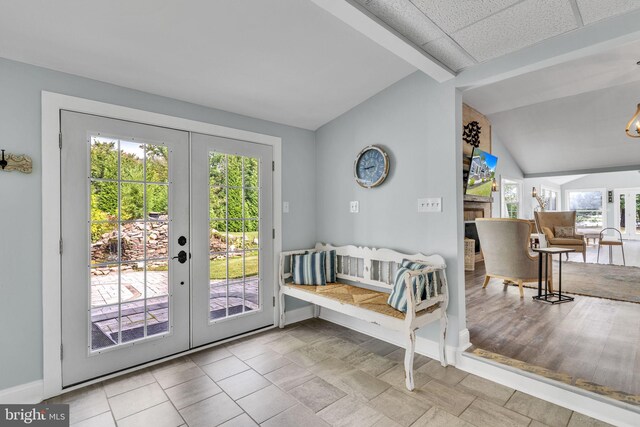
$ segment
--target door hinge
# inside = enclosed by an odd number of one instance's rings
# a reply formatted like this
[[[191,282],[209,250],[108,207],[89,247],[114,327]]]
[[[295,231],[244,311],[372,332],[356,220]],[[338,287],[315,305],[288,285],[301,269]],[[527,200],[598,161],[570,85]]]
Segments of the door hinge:
[[[59,244],[59,254],[63,255],[63,241],[62,237],[60,237]]]
[[[276,303],[276,298],[274,295],[272,299],[273,305],[274,308]]]
[[[272,171],[275,171],[275,161],[272,161]]]
[[[63,360],[63,345],[61,342],[60,349],[60,360]]]
[[[276,233],[275,229],[276,228],[272,229],[272,238],[275,239]]]
[[[60,131],[59,136],[59,147],[61,150],[62,146],[62,134]]]

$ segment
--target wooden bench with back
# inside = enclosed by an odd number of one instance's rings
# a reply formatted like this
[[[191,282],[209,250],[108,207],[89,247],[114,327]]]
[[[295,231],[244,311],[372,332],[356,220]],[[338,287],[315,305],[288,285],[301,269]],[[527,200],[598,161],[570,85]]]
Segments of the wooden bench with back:
[[[416,340],[416,330],[432,322],[439,321],[439,348],[441,365],[446,366],[445,341],[447,322],[448,289],[445,271],[446,267],[444,259],[439,255],[405,254],[389,249],[380,249],[351,246],[336,247],[326,244],[318,243],[314,249],[281,252],[280,259],[279,276],[280,328],[285,326],[285,295],[314,304],[314,316],[319,317],[321,307],[372,323],[391,330],[401,332],[406,343],[405,357],[404,361],[406,386],[408,390],[414,390],[413,371],[413,363]],[[337,258],[337,283],[328,283],[324,286],[300,285],[293,283],[292,266],[292,256],[313,252],[336,250]],[[406,288],[407,309],[405,313],[394,308],[386,303],[394,286],[396,274],[404,259],[426,265],[426,268],[404,272],[403,280]],[[427,281],[426,292],[420,297],[412,290],[412,282],[421,276]]]

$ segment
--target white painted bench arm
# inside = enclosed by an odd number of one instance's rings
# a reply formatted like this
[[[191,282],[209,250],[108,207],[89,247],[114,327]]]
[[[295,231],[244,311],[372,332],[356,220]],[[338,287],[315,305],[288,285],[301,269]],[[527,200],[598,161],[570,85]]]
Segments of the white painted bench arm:
[[[407,346],[405,354],[405,375],[406,387],[410,390],[414,389],[413,366],[416,340],[415,331],[423,325],[418,316],[420,311],[432,306],[435,301],[440,301],[440,307],[442,314],[440,318],[440,334],[439,339],[440,357],[442,366],[447,366],[445,346],[446,334],[446,330],[448,321],[446,311],[448,304],[448,289],[444,272],[446,266],[432,266],[418,270],[407,271],[404,275],[404,280],[406,288],[407,302],[407,309],[405,318],[406,332],[408,333],[407,340]],[[416,301],[415,294],[412,283],[413,279],[422,275],[425,279],[426,291],[426,299],[419,302]],[[431,295],[429,276],[430,273],[442,272],[441,278],[443,282],[441,286],[440,295],[438,293],[438,277],[433,273],[433,295]]]

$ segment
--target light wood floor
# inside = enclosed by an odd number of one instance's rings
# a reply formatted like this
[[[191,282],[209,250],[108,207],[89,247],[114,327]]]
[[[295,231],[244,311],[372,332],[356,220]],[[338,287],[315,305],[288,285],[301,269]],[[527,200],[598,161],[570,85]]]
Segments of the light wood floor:
[[[467,322],[472,344],[476,347],[534,365],[570,375],[577,379],[582,379],[635,395],[640,394],[640,305],[591,297],[577,296],[573,302],[556,305],[550,305],[533,301],[532,296],[538,291],[525,288],[525,297],[521,300],[517,286],[504,286],[500,280],[492,279],[486,289],[482,289],[484,266],[481,262],[476,264],[476,270],[466,274]]]

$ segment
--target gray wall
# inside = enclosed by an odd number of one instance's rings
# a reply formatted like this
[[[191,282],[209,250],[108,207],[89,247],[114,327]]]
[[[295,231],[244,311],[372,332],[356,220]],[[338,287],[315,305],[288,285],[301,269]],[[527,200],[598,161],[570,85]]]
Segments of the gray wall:
[[[462,267],[458,261],[458,254],[462,253],[461,164],[462,148],[458,138],[461,119],[461,98],[452,84],[439,84],[418,71],[407,77],[318,129],[316,133],[317,160],[317,206],[322,207],[317,219],[317,236],[319,241],[337,245],[352,244],[373,247],[387,247],[406,252],[438,253],[445,257],[448,265],[448,277],[451,290],[449,343],[457,344],[459,328],[464,328],[464,304],[463,279]],[[353,163],[356,155],[364,146],[377,143],[386,149],[391,159],[390,177],[379,188],[363,189],[354,182]],[[422,197],[443,197],[443,213],[417,213],[417,199]],[[349,214],[349,200],[360,202],[360,213]],[[419,331],[428,338],[435,338],[435,328]]]
[[[221,125],[278,136],[283,139],[283,200],[290,202],[290,214],[283,214],[283,249],[292,249],[312,246],[316,237],[315,162],[314,132],[268,122],[174,100],[16,62],[0,59],[0,147],[10,152],[30,155],[33,159],[34,171],[30,176],[18,173],[0,173],[0,314],[0,390],[9,387],[42,378],[42,344],[41,169],[42,161],[57,161],[57,159],[41,159],[41,91],[45,90]],[[293,302],[287,305],[289,309],[299,307],[299,303]]]
[[[495,129],[492,128],[492,154],[499,158],[498,159],[496,170],[497,183],[499,187],[499,192],[494,193],[494,201],[492,205],[492,217],[501,217],[501,190],[502,192],[501,181],[502,178],[515,179],[523,179],[523,173],[520,167],[513,157],[510,152],[497,133]]]
[[[564,195],[561,190],[561,186],[550,180],[543,177],[538,177],[536,178],[525,178],[523,192],[523,218],[532,219],[534,218],[533,210],[539,206],[537,200],[532,197],[532,191],[535,186],[537,192],[540,193],[542,187],[557,191],[560,199],[557,205],[557,210],[563,210],[563,199]]]

